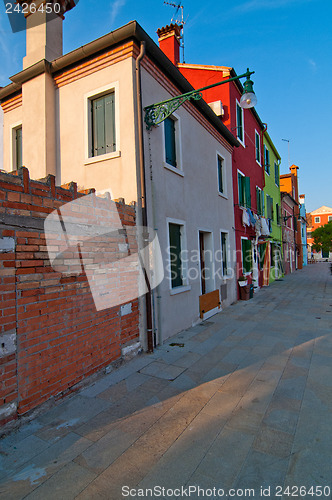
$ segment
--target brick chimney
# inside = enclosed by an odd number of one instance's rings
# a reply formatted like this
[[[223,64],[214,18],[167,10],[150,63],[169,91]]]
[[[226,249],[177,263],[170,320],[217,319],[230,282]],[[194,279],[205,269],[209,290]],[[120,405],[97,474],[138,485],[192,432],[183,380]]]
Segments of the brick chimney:
[[[176,66],[180,61],[180,47],[181,33],[182,25],[171,24],[157,30],[158,39],[160,48],[164,53],[172,62]]]

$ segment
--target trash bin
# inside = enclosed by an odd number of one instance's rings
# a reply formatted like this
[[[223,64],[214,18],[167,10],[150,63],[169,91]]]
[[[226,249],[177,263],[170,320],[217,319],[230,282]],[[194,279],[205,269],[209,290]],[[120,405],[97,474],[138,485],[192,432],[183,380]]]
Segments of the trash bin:
[[[254,294],[254,286],[252,283],[250,286],[250,299],[252,299]]]
[[[249,300],[250,298],[250,285],[246,285],[241,287],[240,288],[240,299],[243,300]]]

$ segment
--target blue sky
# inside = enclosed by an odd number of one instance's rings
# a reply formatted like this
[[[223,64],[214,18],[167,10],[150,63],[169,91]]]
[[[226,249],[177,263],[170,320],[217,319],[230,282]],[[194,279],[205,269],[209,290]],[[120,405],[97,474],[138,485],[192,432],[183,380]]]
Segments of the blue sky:
[[[185,62],[194,63],[233,66],[238,74],[243,73],[247,67],[256,72],[253,76],[258,103],[256,108],[263,122],[268,123],[268,131],[282,158],[281,173],[288,173],[288,143],[281,139],[290,140],[290,161],[300,167],[299,176],[300,192],[306,194],[307,212],[324,205],[332,206],[332,146],[330,121],[332,113],[331,89],[332,85],[332,0],[203,0],[184,0],[185,36]],[[69,51],[111,31],[132,20],[136,19],[153,39],[157,42],[156,30],[170,22],[175,10],[160,0],[146,0],[142,2],[131,0],[103,0],[97,1],[79,0],[78,5],[66,15],[64,23],[64,53]],[[0,7],[0,86],[9,84],[9,77],[22,69],[22,59],[25,54],[25,32],[12,33],[2,1]]]

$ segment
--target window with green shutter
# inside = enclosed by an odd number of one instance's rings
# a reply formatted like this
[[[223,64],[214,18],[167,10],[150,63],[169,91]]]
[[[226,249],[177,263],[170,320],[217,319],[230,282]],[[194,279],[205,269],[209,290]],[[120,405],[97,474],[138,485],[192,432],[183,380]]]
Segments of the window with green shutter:
[[[176,134],[175,121],[169,117],[164,120],[165,147],[165,151],[166,163],[174,167],[178,166],[177,165],[176,150]]]
[[[237,138],[242,142],[244,142],[244,136],[243,117],[243,110],[239,104],[237,103],[236,102],[236,106],[237,114],[236,112],[237,122]]]
[[[261,155],[260,140],[260,136],[258,132],[256,130],[255,133],[255,142],[256,156],[256,160],[260,165],[261,161]]]
[[[277,224],[280,225],[280,209],[279,204],[276,204],[276,216]]]
[[[250,182],[250,177],[243,176],[242,174],[238,172],[238,179],[239,201],[239,205],[247,208],[251,208],[251,203]]]
[[[267,174],[270,174],[270,157],[268,148],[264,145],[264,162],[265,170]]]
[[[252,249],[251,240],[246,239],[242,239],[241,241],[242,249],[242,263],[243,273],[248,273],[252,272]]]
[[[224,193],[223,178],[223,159],[219,156],[217,157],[218,169],[218,187],[219,193]]]
[[[274,161],[274,166],[275,180],[275,184],[279,187],[280,182],[279,179],[279,166],[276,161],[275,163]]]
[[[256,187],[256,193],[257,211],[258,215],[263,216],[264,216],[264,194],[262,190],[258,187]]]
[[[267,218],[273,220],[274,215],[273,204],[273,198],[268,195],[267,194],[266,199],[267,207],[266,205],[267,211]]]
[[[15,165],[16,169],[18,169],[22,167],[22,127],[20,127],[15,130]]]
[[[91,100],[92,124],[92,145],[91,156],[99,156],[116,151],[115,117],[115,103],[114,92],[110,93],[110,94]]]
[[[178,224],[169,223],[169,238],[170,246],[169,250],[170,256],[171,280],[171,287],[175,288],[183,285],[182,269],[181,250],[181,230],[182,226]]]
[[[227,250],[227,233],[222,232],[221,235],[221,241],[222,261],[222,276],[227,276],[228,272]]]

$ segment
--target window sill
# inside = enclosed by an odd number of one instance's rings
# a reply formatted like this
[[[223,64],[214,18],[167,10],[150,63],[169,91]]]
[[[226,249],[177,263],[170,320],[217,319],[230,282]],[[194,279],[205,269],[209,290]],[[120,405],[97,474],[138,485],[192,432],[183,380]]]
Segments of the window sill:
[[[170,295],[175,295],[184,292],[190,291],[191,289],[191,285],[182,285],[184,286],[177,287],[173,289],[170,290]]]
[[[226,194],[219,192],[218,191],[218,195],[223,198],[227,200],[228,200],[228,196]]]
[[[164,162],[164,169],[165,167],[168,171],[169,170],[182,177],[184,177],[184,174],[182,170],[177,167],[175,167]]]
[[[262,167],[261,163],[259,161],[258,162],[256,158],[256,163],[261,167]]]
[[[238,137],[237,138],[238,142],[245,148],[246,147],[244,142]]]
[[[101,162],[101,161],[105,161],[111,159],[116,158],[121,156],[121,151],[117,150],[119,151],[114,151],[114,152],[103,155],[93,157],[85,159],[84,165],[88,165]]]
[[[223,275],[221,279],[224,281],[230,280],[234,278],[233,277],[232,275]]]

